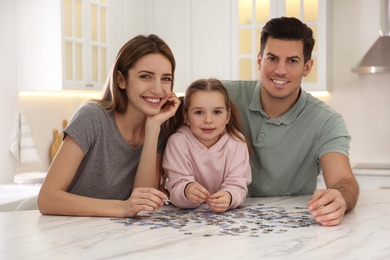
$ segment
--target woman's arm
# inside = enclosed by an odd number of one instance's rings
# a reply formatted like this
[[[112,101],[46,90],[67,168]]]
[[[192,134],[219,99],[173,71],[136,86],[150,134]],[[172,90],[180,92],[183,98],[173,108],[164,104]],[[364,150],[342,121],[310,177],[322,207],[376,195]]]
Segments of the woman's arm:
[[[112,200],[98,199],[67,193],[67,188],[74,177],[77,170],[84,156],[83,152],[76,142],[68,135],[65,138],[49,169],[48,173],[38,196],[38,205],[39,209],[42,214],[64,215],[85,216],[101,216],[118,217],[135,216],[142,210],[153,211],[162,205],[162,200],[166,198],[165,194],[151,188],[142,188],[134,190],[129,199],[125,201],[117,200]]]
[[[145,127],[145,137],[141,156],[136,175],[134,184],[134,188],[141,187],[152,187],[158,189],[160,184],[162,169],[161,171],[162,156],[157,153],[158,140],[160,132],[161,126],[164,122],[174,115],[176,111],[179,106],[180,102],[174,93],[172,92],[166,103],[158,114],[152,116],[148,116],[146,120]]]
[[[145,131],[145,137],[142,151],[134,183],[133,189],[139,187],[152,187],[158,189],[161,178],[161,163],[162,159],[161,155],[157,153],[158,139],[160,131],[160,126],[159,122],[149,117],[146,122]]]

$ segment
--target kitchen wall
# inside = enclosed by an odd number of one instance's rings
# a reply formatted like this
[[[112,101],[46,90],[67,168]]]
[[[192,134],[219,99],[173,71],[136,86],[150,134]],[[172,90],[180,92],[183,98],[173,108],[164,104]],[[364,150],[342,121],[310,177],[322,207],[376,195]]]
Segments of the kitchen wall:
[[[16,72],[16,62],[15,58],[16,54],[16,37],[15,26],[16,22],[15,17],[15,5],[14,1],[0,0],[0,58],[0,88],[2,96],[1,98],[0,115],[0,183],[7,181],[11,179],[16,168],[15,161],[9,152],[8,147],[12,137],[13,126],[17,111],[17,107]]]
[[[390,168],[390,74],[376,75],[358,75],[351,72],[351,68],[356,66],[379,36],[380,22],[380,0],[333,0],[331,12],[331,36],[329,40],[330,48],[330,61],[329,65],[330,77],[328,82],[332,90],[328,103],[341,113],[345,119],[352,137],[350,156],[353,166],[369,166]]]
[[[63,119],[70,120],[76,109],[89,100],[95,98],[100,98],[100,92],[87,95],[76,94],[76,95],[67,93],[66,95],[59,96],[55,94],[36,95],[26,94],[19,95],[18,99],[20,106],[26,117],[31,130],[32,138],[33,136],[42,164],[42,166],[34,169],[38,171],[46,171],[50,162],[50,148],[54,139],[53,130],[56,129],[61,134],[63,129],[62,122]],[[22,169],[17,169],[19,172],[24,170]]]
[[[384,75],[370,75],[360,76],[350,71],[356,65],[379,36],[380,0],[329,0],[329,13],[330,17],[329,32],[329,81],[330,96],[323,99],[343,115],[345,119],[352,137],[350,156],[352,166],[361,166],[390,167],[390,74]],[[15,57],[16,53],[15,18],[15,5],[12,1],[0,0],[0,33],[2,40],[0,44],[0,87],[3,97],[0,113],[1,126],[0,131],[0,183],[11,182],[16,169],[16,162],[8,150],[11,139],[18,106],[24,110],[30,125],[32,134],[42,161],[42,165],[38,170],[46,171],[49,165],[49,153],[50,145],[53,139],[53,129],[62,130],[61,120],[65,118],[69,120],[74,111],[90,97],[82,96],[67,96],[63,97],[51,96],[18,96],[16,89],[16,66]]]

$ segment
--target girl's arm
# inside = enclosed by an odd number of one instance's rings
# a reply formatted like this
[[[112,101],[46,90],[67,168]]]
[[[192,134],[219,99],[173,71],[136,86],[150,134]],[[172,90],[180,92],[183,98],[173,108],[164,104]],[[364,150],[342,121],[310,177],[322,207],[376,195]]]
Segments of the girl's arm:
[[[183,208],[194,208],[199,204],[193,203],[186,198],[185,191],[186,187],[191,183],[196,183],[194,173],[189,161],[186,147],[187,145],[185,140],[180,133],[176,133],[171,136],[168,141],[163,157],[163,167],[168,179],[166,186],[170,194],[170,199],[173,204],[178,207]]]
[[[230,193],[232,197],[230,208],[235,208],[243,204],[247,195],[248,190],[247,186],[251,183],[252,178],[251,173],[251,169],[249,159],[249,154],[247,146],[245,142],[239,142],[235,151],[232,157],[231,162],[228,173],[221,187],[220,191],[226,191]]]

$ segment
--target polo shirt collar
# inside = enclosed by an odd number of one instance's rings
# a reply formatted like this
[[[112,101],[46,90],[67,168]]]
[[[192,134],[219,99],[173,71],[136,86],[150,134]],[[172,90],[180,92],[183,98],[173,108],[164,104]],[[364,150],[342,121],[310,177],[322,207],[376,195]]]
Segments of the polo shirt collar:
[[[307,94],[304,90],[300,89],[300,95],[298,100],[291,109],[281,116],[277,118],[271,119],[270,118],[270,122],[274,122],[273,123],[278,125],[282,124],[289,125],[293,123],[304,108],[307,98]],[[260,87],[260,82],[258,82],[254,90],[252,97],[252,99],[249,105],[249,110],[253,111],[257,111],[268,118],[270,117],[264,112],[264,111],[262,107],[260,95],[260,91],[261,85]]]
[[[266,115],[262,108],[262,106],[260,100],[260,82],[258,81],[255,87],[253,92],[251,101],[249,105],[249,110],[254,111],[258,111],[262,113],[264,115]]]

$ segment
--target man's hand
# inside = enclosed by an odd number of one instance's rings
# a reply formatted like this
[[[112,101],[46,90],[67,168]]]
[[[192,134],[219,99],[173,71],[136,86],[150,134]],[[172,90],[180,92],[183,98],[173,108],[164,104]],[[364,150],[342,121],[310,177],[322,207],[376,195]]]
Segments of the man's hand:
[[[320,223],[325,226],[332,226],[340,224],[345,214],[347,208],[345,200],[340,192],[336,189],[327,189],[323,190],[316,190],[308,203],[309,209],[314,217],[316,217],[316,221]]]
[[[327,153],[320,158],[320,162],[324,179],[327,187],[325,190],[316,190],[308,203],[309,209],[318,222],[325,226],[332,226],[340,224],[343,218],[345,213],[353,209],[357,202],[359,191],[359,186],[352,172],[348,157],[340,153]]]

